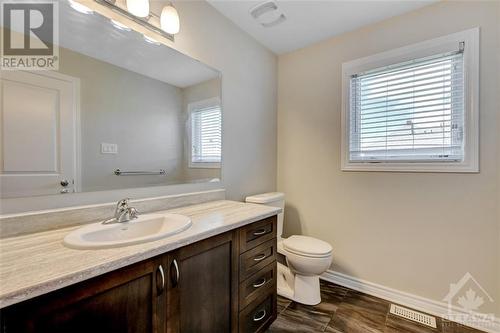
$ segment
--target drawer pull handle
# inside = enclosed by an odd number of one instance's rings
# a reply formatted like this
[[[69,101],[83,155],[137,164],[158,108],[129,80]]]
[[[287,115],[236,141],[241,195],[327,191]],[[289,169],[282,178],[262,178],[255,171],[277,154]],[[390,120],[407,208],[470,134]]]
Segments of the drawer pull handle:
[[[263,260],[267,257],[266,254],[260,254],[260,255],[253,258],[253,260],[258,262]]]
[[[254,315],[253,320],[253,321],[257,322],[260,321],[265,318],[266,314],[267,314],[265,310],[266,309],[263,309],[259,311]]]
[[[264,234],[268,231],[266,229],[262,228],[263,229],[259,229],[252,234],[255,236],[259,236]]]
[[[262,286],[267,282],[266,278],[262,278],[259,282],[254,283],[253,286],[254,288],[258,288]]]

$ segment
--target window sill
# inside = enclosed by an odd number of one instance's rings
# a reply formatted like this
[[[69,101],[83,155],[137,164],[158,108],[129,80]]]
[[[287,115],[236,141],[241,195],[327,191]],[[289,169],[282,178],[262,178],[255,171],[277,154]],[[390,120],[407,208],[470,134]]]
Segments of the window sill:
[[[374,172],[399,172],[422,173],[479,173],[479,166],[476,164],[469,164],[464,162],[460,163],[455,162],[421,163],[386,163],[382,162],[352,163],[348,162],[343,164],[341,168],[342,171],[351,171]]]
[[[215,162],[190,162],[189,164],[189,168],[193,168],[212,169],[220,169],[221,167],[221,163]]]

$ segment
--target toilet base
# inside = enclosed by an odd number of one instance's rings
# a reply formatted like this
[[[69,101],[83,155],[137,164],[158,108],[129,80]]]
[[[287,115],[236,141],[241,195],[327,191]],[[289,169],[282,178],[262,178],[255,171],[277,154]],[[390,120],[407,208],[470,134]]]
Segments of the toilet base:
[[[293,273],[289,268],[282,264],[278,263],[278,282],[277,291],[279,295],[305,305],[318,305],[321,301],[319,276],[305,276]]]
[[[296,274],[295,277],[295,284],[294,301],[304,304],[309,305],[318,305],[321,301],[320,291],[319,276],[304,276]]]

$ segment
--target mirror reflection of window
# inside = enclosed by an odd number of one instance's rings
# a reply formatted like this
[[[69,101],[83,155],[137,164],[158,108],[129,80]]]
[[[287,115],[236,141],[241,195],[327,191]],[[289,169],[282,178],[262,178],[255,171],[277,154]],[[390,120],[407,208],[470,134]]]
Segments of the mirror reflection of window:
[[[214,98],[189,104],[190,121],[191,129],[191,154],[189,166],[192,168],[220,168],[221,158],[221,147],[222,137],[221,132],[222,118],[219,98]]]

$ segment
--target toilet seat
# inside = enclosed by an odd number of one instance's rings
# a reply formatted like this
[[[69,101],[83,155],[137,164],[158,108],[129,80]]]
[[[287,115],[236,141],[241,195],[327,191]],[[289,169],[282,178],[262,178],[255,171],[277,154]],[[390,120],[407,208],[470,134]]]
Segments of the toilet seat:
[[[301,256],[313,258],[322,258],[330,256],[332,252],[332,248],[330,244],[321,240],[311,237],[299,235],[294,235],[282,240],[283,249],[291,253]]]

